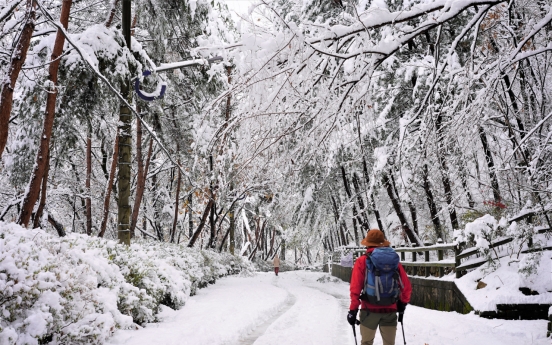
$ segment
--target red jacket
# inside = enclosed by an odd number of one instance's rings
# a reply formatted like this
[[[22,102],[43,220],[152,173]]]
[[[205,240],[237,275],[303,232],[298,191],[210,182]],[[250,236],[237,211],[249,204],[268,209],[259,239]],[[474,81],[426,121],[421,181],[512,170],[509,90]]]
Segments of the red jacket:
[[[359,298],[364,286],[366,274],[366,261],[363,255],[355,263],[352,272],[350,287],[350,297],[351,299],[350,310],[357,310],[360,304],[361,309],[365,309],[371,312],[378,313],[396,312],[397,308],[396,303],[389,306],[380,306],[371,304],[365,301],[361,301]],[[400,263],[398,265],[398,269],[400,277],[404,286],[401,290],[399,298],[403,303],[408,303],[410,300],[412,290],[412,286],[404,269]],[[365,253],[370,253],[376,248],[369,248]]]

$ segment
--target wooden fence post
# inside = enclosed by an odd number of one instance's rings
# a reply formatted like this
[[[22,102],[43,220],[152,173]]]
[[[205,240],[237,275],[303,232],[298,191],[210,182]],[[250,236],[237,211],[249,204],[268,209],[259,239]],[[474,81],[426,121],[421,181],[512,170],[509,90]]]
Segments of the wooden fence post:
[[[428,250],[424,252],[425,256],[425,262],[429,262],[430,260],[430,254],[429,250]],[[425,277],[429,277],[430,275],[430,269],[432,269],[428,266],[426,266],[425,269]]]
[[[412,266],[412,275],[415,276],[418,274],[418,267],[416,266]],[[412,254],[412,262],[416,262],[417,260],[417,253],[413,251]],[[412,243],[412,247],[416,247],[416,243]]]
[[[438,250],[438,261],[442,261],[444,256],[444,251],[442,250]],[[439,267],[439,278],[443,277],[444,275],[444,269],[443,267]],[[440,238],[437,243],[442,246],[443,242]]]
[[[459,243],[455,248],[454,250],[455,254],[455,264],[456,278],[461,278],[462,276],[461,271],[457,269],[461,264],[461,258],[460,260],[459,255],[461,252],[461,244]]]

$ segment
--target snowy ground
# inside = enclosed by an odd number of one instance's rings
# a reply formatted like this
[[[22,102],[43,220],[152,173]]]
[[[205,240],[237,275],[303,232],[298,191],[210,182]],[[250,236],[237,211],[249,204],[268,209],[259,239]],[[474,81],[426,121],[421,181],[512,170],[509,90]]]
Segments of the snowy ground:
[[[144,328],[136,331],[118,331],[109,344],[144,345],[158,344],[169,345],[214,345],[219,344],[254,345],[284,345],[307,344],[350,345],[355,344],[351,329],[345,318],[349,303],[348,296],[348,284],[341,282],[321,282],[316,280],[326,274],[305,271],[284,272],[277,277],[270,273],[259,273],[252,277],[228,277],[205,289],[201,289],[197,295],[191,298],[181,310],[176,311],[166,308],[160,315],[162,322],[148,325]],[[550,339],[546,338],[547,321],[515,321],[482,319],[472,314],[466,315],[428,310],[408,305],[404,322],[406,340],[409,345],[460,345],[551,344]],[[401,331],[399,326],[396,344],[403,344]],[[377,335],[375,345],[381,345],[381,338]]]

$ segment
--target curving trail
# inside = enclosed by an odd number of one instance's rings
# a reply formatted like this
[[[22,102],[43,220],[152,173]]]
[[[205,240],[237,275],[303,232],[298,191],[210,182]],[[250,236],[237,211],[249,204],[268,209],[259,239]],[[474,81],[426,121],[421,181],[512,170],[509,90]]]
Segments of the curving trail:
[[[348,294],[348,284],[341,282],[321,282],[317,280],[326,274],[305,271],[284,272],[277,277],[272,273],[259,273],[252,277],[228,277],[220,280],[214,285],[202,290],[188,301],[185,307],[177,311],[165,308],[160,315],[161,322],[148,325],[140,330],[117,331],[109,344],[142,345],[160,344],[165,345],[349,345],[355,344],[351,328],[344,318],[349,305]],[[474,315],[440,312],[409,306],[405,315],[406,340],[409,345],[494,345],[525,344],[550,345],[550,339],[546,339],[546,321],[525,321],[485,320]],[[401,331],[399,327],[396,344],[403,344]],[[377,335],[375,345],[383,344]],[[357,327],[357,332],[360,342],[360,335]]]

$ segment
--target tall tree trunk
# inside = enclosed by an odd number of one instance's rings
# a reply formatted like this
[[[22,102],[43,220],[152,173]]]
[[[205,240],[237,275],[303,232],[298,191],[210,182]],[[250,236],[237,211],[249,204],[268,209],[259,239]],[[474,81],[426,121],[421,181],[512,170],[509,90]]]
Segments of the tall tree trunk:
[[[66,233],[64,228],[62,224],[58,222],[49,214],[48,215],[48,222],[55,228],[58,233],[59,236],[62,237],[66,236]]]
[[[179,200],[180,196],[181,180],[181,173],[180,169],[177,169],[178,171],[177,183],[176,190],[175,205],[174,216],[171,235],[171,243],[174,243],[175,236],[178,220]],[[180,159],[178,162],[179,166],[180,164]]]
[[[494,166],[494,161],[490,150],[488,144],[487,138],[485,133],[482,127],[479,127],[479,132],[480,138],[487,163],[490,178],[491,182],[491,187],[493,191],[494,202],[501,202],[501,197],[497,178],[496,173]]]
[[[73,218],[73,232],[76,231],[75,222],[74,223],[75,217],[78,219],[82,226],[82,232],[86,234],[86,219],[81,220],[80,212],[77,212],[76,201],[77,196],[81,203],[81,207],[78,211],[87,209],[86,208],[85,198],[82,196],[85,194],[85,190],[82,186],[77,167],[73,162],[71,157],[69,157],[69,161],[71,166],[74,173],[76,182],[75,189],[78,189],[78,194],[77,191],[74,192],[75,200],[73,204],[73,210],[74,214]]]
[[[426,198],[430,212],[431,219],[436,233],[439,238],[443,238],[441,225],[435,201],[432,193],[431,188],[429,181],[429,175],[427,166],[424,162],[422,174],[423,176],[423,186],[426,196]]]
[[[154,221],[152,225],[153,226],[158,237],[158,240],[162,242],[164,241],[164,236],[160,221],[161,213],[161,205],[157,197],[153,204],[154,212],[153,221],[154,219]],[[157,190],[157,174],[152,175],[152,188],[153,190]],[[155,161],[155,157],[154,155],[154,159]]]
[[[375,215],[378,226],[381,231],[385,233],[385,231],[381,217],[379,212],[376,206],[375,201],[374,194],[370,192],[370,204]],[[363,172],[365,177],[366,187],[367,190],[370,189],[370,181],[368,173],[367,165],[366,160],[367,159],[363,158]]]
[[[142,181],[144,177],[144,167],[142,153],[142,123],[138,117],[136,120],[136,155],[137,167],[136,188],[134,204],[132,209],[131,220],[129,229],[131,238],[135,238],[135,229],[137,222],[139,212],[140,204],[138,196],[140,188],[142,187]],[[136,105],[136,110],[138,114],[141,114],[141,108],[139,104]]]
[[[347,196],[352,203],[353,221],[353,225],[355,238],[355,242],[359,244],[359,238],[357,224],[357,220],[362,227],[365,228],[365,226],[358,214],[354,200],[352,197],[352,195],[348,179],[347,179],[345,170],[343,166],[341,166],[341,171],[344,185]]]
[[[234,220],[235,205],[233,202],[229,211],[229,233],[230,239],[229,250],[232,255],[234,255],[235,249],[235,218]],[[226,110],[225,112],[226,118],[225,129],[228,125],[230,120],[231,108],[231,93],[229,93],[226,102]],[[231,72],[232,74],[232,66],[226,66],[228,81],[229,86],[232,81]],[[234,188],[234,184],[232,181],[230,184],[230,192],[233,193]],[[230,178],[233,179],[232,173]]]
[[[458,162],[460,180],[463,188],[466,194],[467,200],[468,200],[468,204],[470,208],[474,208],[475,204],[475,203],[471,194],[467,183],[467,179],[468,175],[467,170],[465,164],[463,160],[462,160]]]
[[[26,10],[25,15],[22,19],[24,23],[19,39],[14,50],[13,50],[7,76],[3,81],[1,86],[0,101],[0,159],[7,143],[9,131],[9,123],[13,102],[13,94],[16,84],[17,79],[26,59],[28,50],[35,27],[36,7],[36,0],[26,0]]]
[[[214,199],[209,199],[209,201],[204,211],[199,225],[197,229],[192,236],[188,244],[188,247],[193,247],[198,238],[201,233],[202,229],[203,229],[206,222],[207,216],[210,214],[212,205],[214,201],[212,200]]]
[[[138,165],[137,179],[137,183],[134,204],[132,211],[130,230],[131,234],[131,238],[135,236],[135,229],[138,221],[139,211],[145,189],[146,181],[152,154],[153,148],[153,138],[150,139],[146,161],[144,168],[141,145],[142,139],[142,134],[143,134],[141,121],[137,120],[136,124],[137,128],[136,151],[137,149],[136,157]]]
[[[46,201],[47,195],[47,184],[50,165],[50,153],[47,158],[47,163],[46,167],[42,181],[41,191],[41,195],[39,205],[37,211],[35,215],[33,228],[39,228],[43,226],[42,221],[43,213]]]
[[[270,246],[268,251],[267,258],[270,258],[274,249],[274,245],[275,235],[276,230],[273,228],[271,232]]]
[[[283,261],[287,260],[286,259],[285,255],[286,249],[286,242],[284,238],[282,238],[281,243],[281,250],[280,259]]]
[[[18,223],[26,227],[28,224],[35,204],[39,196],[41,182],[46,168],[49,149],[54,121],[58,82],[58,72],[60,61],[59,57],[62,53],[65,40],[65,36],[58,30],[54,44],[50,61],[48,79],[50,88],[48,92],[44,117],[43,130],[40,139],[40,145],[37,154],[34,171],[33,171],[27,193],[24,198],[21,212],[19,218]],[[60,22],[66,30],[68,26],[68,22],[72,0],[63,0],[60,17]]]
[[[249,260],[252,260],[254,257],[260,245],[261,247],[262,245],[262,241],[261,243],[264,234],[265,228],[267,222],[266,221],[264,222],[263,223],[261,227],[259,223],[257,223],[257,229],[259,229],[259,232],[256,231],[257,234],[256,239],[256,245],[249,257]]]
[[[215,237],[216,233],[215,224],[216,207],[214,202],[215,198],[213,183],[212,178],[213,180],[213,176],[211,176],[210,186],[209,188],[210,190],[210,198],[214,201],[211,205],[211,209],[209,218],[210,222],[210,237],[208,243],[208,248],[214,248],[215,244]],[[213,174],[213,157],[212,154],[209,158],[211,175]]]
[[[119,137],[118,188],[118,200],[117,235],[119,242],[126,245],[130,245],[130,219],[131,213],[130,198],[132,162],[132,134],[131,130],[132,116],[131,110],[126,104],[121,102],[119,110]],[[125,42],[127,48],[132,52],[131,41],[131,0],[122,0],[121,24],[122,32]],[[127,79],[120,84],[120,92],[125,100],[130,100],[130,84]]]
[[[234,203],[233,203],[230,208],[228,216],[229,216],[229,234],[230,238],[229,249],[230,254],[235,255],[235,214],[234,216],[235,211],[235,207]]]
[[[92,232],[92,226],[91,191],[91,185],[92,163],[92,130],[90,120],[88,122],[87,140],[86,155],[86,180],[85,184],[86,190],[86,231],[87,235],[91,236]]]
[[[192,205],[193,199],[193,192],[192,190],[188,196],[188,212],[189,216],[188,220],[189,228],[189,238],[191,239],[193,235],[193,209]]]
[[[440,166],[442,181],[443,186],[445,194],[445,200],[447,204],[447,208],[453,229],[459,229],[459,224],[458,219],[454,205],[453,200],[451,184],[449,176],[449,172],[447,164],[442,152],[440,151],[444,150],[443,137],[441,134],[441,129],[442,117],[440,113],[437,117],[435,124],[438,143],[437,153],[438,161]]]
[[[408,205],[411,216],[413,227],[414,232],[418,235],[419,235],[418,222],[416,208],[414,204],[410,201],[407,203]]]
[[[121,0],[113,0],[109,14],[107,20],[106,18],[105,26],[109,28],[111,26],[117,10],[118,5],[120,1]]]
[[[401,223],[401,227],[406,234],[411,243],[415,243],[416,245],[420,246],[420,242],[411,229],[408,224],[407,219],[402,210],[397,196],[394,195],[393,188],[387,174],[382,174],[382,183],[386,190],[388,195],[392,202],[393,207]]]
[[[335,199],[332,194],[331,199],[332,203],[334,212],[334,216],[336,221],[336,224],[338,228],[338,232],[341,237],[341,245],[346,245],[346,241],[344,229],[344,225],[341,221],[340,223],[339,210]]]
[[[108,218],[109,214],[109,209],[111,193],[112,193],[117,164],[118,158],[118,142],[120,136],[116,135],[115,142],[113,150],[112,160],[110,170],[109,179],[106,186],[105,193],[102,220],[100,228],[100,232],[98,233],[98,237],[104,237],[107,225]]]
[[[366,208],[365,207],[364,201],[360,191],[360,185],[358,175],[355,173],[353,173],[353,184],[359,205],[363,219],[363,228],[366,233],[370,228],[370,225]]]

